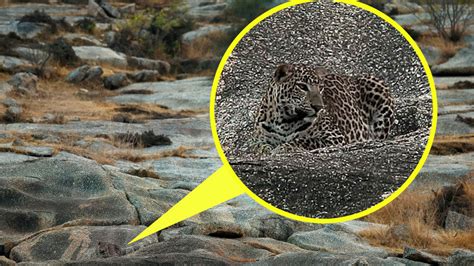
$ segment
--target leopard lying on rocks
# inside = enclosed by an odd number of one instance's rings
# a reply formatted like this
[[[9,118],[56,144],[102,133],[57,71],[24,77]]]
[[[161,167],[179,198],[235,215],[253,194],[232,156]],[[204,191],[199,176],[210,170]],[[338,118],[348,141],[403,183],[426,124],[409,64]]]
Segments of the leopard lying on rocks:
[[[388,136],[394,121],[393,99],[389,89],[380,79],[366,75],[354,77],[330,73],[326,68],[286,64],[277,67],[269,86],[261,101],[256,119],[255,132],[258,140],[274,147],[282,145],[288,145],[309,150],[325,147],[342,145],[374,139],[385,140]]]

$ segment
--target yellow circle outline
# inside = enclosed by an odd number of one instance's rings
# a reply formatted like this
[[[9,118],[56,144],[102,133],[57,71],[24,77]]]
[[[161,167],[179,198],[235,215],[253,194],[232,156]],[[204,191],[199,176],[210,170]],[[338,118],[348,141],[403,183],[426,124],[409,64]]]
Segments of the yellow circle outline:
[[[402,193],[411,183],[415,178],[423,166],[428,157],[435,136],[437,119],[437,102],[436,91],[433,77],[427,62],[421,50],[416,43],[410,36],[401,26],[388,16],[380,11],[368,5],[352,0],[333,0],[336,2],[348,4],[361,8],[378,16],[399,31],[402,35],[410,44],[415,51],[423,66],[428,79],[432,96],[432,123],[429,138],[422,156],[419,162],[409,177],[402,186],[385,199],[377,204],[363,211],[350,215],[334,218],[312,218],[298,215],[279,209],[268,203],[255,194],[238,178],[234,171],[234,178],[236,178],[241,189],[255,201],[264,207],[282,216],[298,221],[323,224],[343,222],[360,218],[376,211],[387,205]],[[260,22],[270,16],[280,11],[289,7],[305,3],[315,2],[311,0],[290,0],[289,2],[284,3],[269,10],[258,17],[245,27],[233,41],[226,51],[217,69],[212,87],[210,103],[210,122],[214,141],[219,155],[224,165],[232,169],[223,151],[218,137],[215,116],[215,100],[219,81],[224,67],[229,57],[236,46],[246,34]]]

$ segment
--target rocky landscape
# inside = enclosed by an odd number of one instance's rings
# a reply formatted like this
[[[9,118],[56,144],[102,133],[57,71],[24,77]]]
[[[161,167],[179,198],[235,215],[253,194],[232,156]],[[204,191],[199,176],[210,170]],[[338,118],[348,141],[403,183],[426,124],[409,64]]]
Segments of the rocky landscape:
[[[472,121],[473,59],[468,56],[474,48],[472,35],[466,36],[455,55],[442,61],[429,59],[436,77],[440,107],[436,143],[426,165],[410,190],[386,208],[362,220],[330,225],[306,224],[286,219],[266,210],[246,196],[236,198],[131,245],[126,245],[130,240],[221,166],[211,135],[208,110],[212,73],[219,55],[205,53],[197,55],[183,44],[183,54],[172,49],[155,55],[139,48],[147,43],[127,41],[137,49],[127,51],[113,38],[122,36],[124,27],[141,18],[131,15],[147,8],[166,9],[166,1],[148,2],[65,1],[0,1],[0,116],[0,265],[19,265],[176,264],[347,264],[421,265],[426,264],[470,265],[473,261],[472,214],[458,204],[444,204],[441,226],[425,229],[431,242],[414,241],[412,228],[399,223],[394,214],[393,223],[382,219],[384,210],[403,209],[407,214],[415,212],[405,202],[415,195],[431,200],[433,190],[465,181],[463,191],[472,191]],[[204,49],[202,37],[233,26],[221,18],[232,3],[218,0],[212,1],[187,0],[181,3],[195,24],[178,38],[180,42],[199,42]],[[395,245],[377,240],[389,233],[399,237]],[[407,14],[393,17],[403,23]],[[141,33],[155,37],[150,29]],[[449,199],[457,199],[459,188]]]

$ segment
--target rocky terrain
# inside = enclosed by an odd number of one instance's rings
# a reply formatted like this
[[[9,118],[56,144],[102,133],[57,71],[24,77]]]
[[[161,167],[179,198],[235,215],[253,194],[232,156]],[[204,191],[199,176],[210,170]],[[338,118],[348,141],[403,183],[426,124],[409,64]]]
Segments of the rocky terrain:
[[[214,148],[209,125],[208,106],[212,75],[202,71],[216,63],[216,56],[210,56],[202,60],[185,58],[178,59],[142,57],[117,51],[109,47],[110,38],[129,17],[129,13],[144,8],[140,4],[98,1],[36,1],[41,3],[17,3],[13,1],[0,1],[0,111],[1,118],[0,133],[0,265],[68,265],[184,263],[211,264],[356,264],[415,265],[447,263],[454,265],[467,265],[473,261],[473,251],[464,244],[451,245],[447,252],[442,253],[408,242],[401,249],[387,248],[372,241],[364,232],[368,230],[389,230],[391,225],[362,220],[330,225],[306,224],[286,219],[266,210],[246,196],[236,198],[131,245],[126,245],[129,241],[222,165]],[[411,190],[425,189],[428,182],[433,188],[455,183],[467,177],[472,178],[472,149],[467,148],[472,141],[472,102],[469,97],[472,86],[472,60],[464,56],[466,66],[454,76],[436,78],[440,103],[440,116],[438,124],[437,155],[432,155]],[[188,6],[187,12],[198,22],[187,36],[206,35],[202,27],[226,27],[226,23],[218,22],[229,3],[225,1],[207,1],[189,0],[182,3]],[[449,225],[458,228],[457,235],[462,235],[461,222],[469,227],[469,220],[459,210],[449,209]],[[59,57],[49,61],[45,59],[53,53],[43,45],[53,43],[54,51],[64,51],[66,62],[78,60],[74,65],[62,64]],[[42,16],[40,20],[24,16],[41,9],[59,24]],[[465,49],[471,49],[472,38],[465,38]],[[85,25],[82,30],[71,30],[68,26]],[[90,33],[89,23],[85,18],[94,22],[94,30]],[[67,45],[55,40],[61,36]]]

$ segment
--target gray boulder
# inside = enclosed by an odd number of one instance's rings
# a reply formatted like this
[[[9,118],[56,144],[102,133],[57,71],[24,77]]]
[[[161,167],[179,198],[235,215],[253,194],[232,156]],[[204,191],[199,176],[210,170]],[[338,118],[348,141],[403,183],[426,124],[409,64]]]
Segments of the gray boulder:
[[[115,90],[126,86],[130,84],[131,83],[126,74],[122,73],[117,73],[105,78],[104,81],[104,87],[110,90]]]
[[[135,82],[153,82],[160,81],[161,79],[161,74],[156,70],[143,70],[139,71],[129,74],[128,77]]]
[[[474,219],[468,216],[452,211],[448,211],[445,222],[445,228],[449,230],[464,230],[466,231],[471,229],[474,225]]]
[[[27,69],[33,67],[31,63],[29,61],[21,59],[15,57],[7,56],[0,55],[0,70],[1,70],[12,73],[12,72],[16,72]]]
[[[406,14],[422,12],[424,11],[423,7],[416,3],[410,2],[412,1],[402,0],[392,0],[387,2],[384,6],[384,13],[391,14]]]
[[[6,35],[10,33],[14,33],[21,38],[26,39],[33,39],[35,38],[51,29],[47,24],[32,22],[26,22],[14,21],[12,22],[7,22],[7,24],[1,25],[0,30],[0,34]]]
[[[38,65],[40,65],[49,59],[50,55],[46,52],[43,51],[39,49],[36,49],[24,47],[17,47],[13,49],[14,52],[18,54],[19,57],[34,63]]]
[[[417,261],[430,264],[433,265],[440,265],[446,263],[446,259],[442,257],[438,256],[422,251],[409,247],[405,247],[404,250],[403,254],[403,258],[409,259],[410,260]]]
[[[231,25],[207,25],[186,33],[182,35],[182,42],[186,44],[190,44],[197,39],[207,36],[211,34],[220,33],[227,34],[225,33],[233,28]]]
[[[9,84],[13,86],[15,90],[23,94],[28,94],[35,93],[37,89],[38,77],[35,75],[30,73],[23,72],[19,73],[18,73],[11,77],[11,78],[8,82]]]
[[[462,49],[457,52],[455,56],[451,58],[446,62],[442,64],[432,67],[433,74],[438,75],[451,75],[449,76],[458,75],[474,75],[474,46],[470,46]]]
[[[128,57],[127,60],[130,67],[134,67],[140,69],[157,70],[161,74],[166,74],[170,72],[171,67],[169,63],[161,60],[156,60],[144,58],[134,57]]]
[[[449,256],[447,265],[461,265],[463,266],[474,265],[474,252],[469,250],[464,250],[458,249],[453,252],[451,256]]]
[[[22,119],[23,109],[19,106],[12,106],[8,107],[3,117],[3,120],[8,123],[13,123],[20,122]]]
[[[84,65],[70,72],[66,78],[66,82],[67,81],[71,83],[77,83],[85,81],[90,81],[99,80],[103,72],[102,68],[98,66],[92,67],[91,67],[87,65]]]
[[[120,89],[119,92],[134,92],[151,91],[152,94],[143,95],[137,94],[125,94],[112,97],[110,100],[118,103],[148,103],[162,105],[174,110],[198,110],[207,109],[209,105],[210,89],[212,85],[212,80],[207,77],[202,77],[196,78],[176,81],[136,83]]]
[[[94,64],[108,64],[115,67],[128,67],[126,56],[122,54],[116,52],[109,48],[96,46],[76,46],[72,48],[76,54],[82,61]]]

